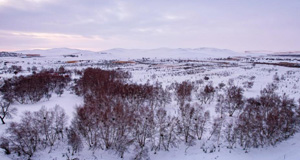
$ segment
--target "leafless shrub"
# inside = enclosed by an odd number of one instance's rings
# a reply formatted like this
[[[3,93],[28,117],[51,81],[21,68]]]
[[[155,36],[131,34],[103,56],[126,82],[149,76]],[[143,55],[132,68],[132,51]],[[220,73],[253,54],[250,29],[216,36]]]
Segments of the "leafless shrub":
[[[295,112],[296,106],[294,100],[289,98],[286,96],[278,96],[275,92],[273,85],[268,85],[268,87],[262,90],[260,97],[256,98],[251,98],[247,100],[247,103],[245,108],[239,117],[237,128],[239,140],[240,145],[244,147],[245,149],[253,147],[262,147],[268,145],[274,145],[281,141],[286,139],[294,134],[298,129],[296,124],[298,123],[299,119],[297,112]]]
[[[10,106],[10,103],[5,101],[6,100],[1,100],[0,103],[0,119],[2,123],[2,124],[6,124],[5,123],[4,119],[11,118],[12,118],[12,114],[13,115],[16,113],[17,109]]]
[[[44,108],[36,112],[30,113],[32,112],[25,112],[22,118],[20,123],[12,122],[6,131],[7,136],[2,138],[6,139],[6,142],[8,142],[8,149],[13,152],[19,155],[28,156],[30,159],[36,151],[44,149],[49,146],[52,147],[57,140],[60,134],[64,134],[59,132],[61,124],[64,124],[66,119],[62,118],[64,114],[63,110],[56,107],[56,111],[50,111]]]
[[[192,84],[192,83],[188,81],[185,81],[179,84],[177,82],[176,87],[176,94],[177,100],[179,105],[182,106],[184,105],[186,101],[191,101],[191,97],[192,91],[194,88],[194,84]]]
[[[205,103],[203,104],[209,103],[213,100],[215,92],[215,88],[211,85],[213,84],[207,84],[209,85],[205,85],[204,88],[201,89],[200,93],[196,94],[197,98],[200,100],[201,104]]]
[[[224,96],[223,97],[219,97],[220,102],[218,104],[219,109],[220,107],[223,108],[228,112],[229,116],[232,116],[236,110],[238,110],[242,109],[244,104],[243,95],[244,90],[240,87],[237,86],[233,84],[233,81],[229,81],[228,86],[225,90]]]

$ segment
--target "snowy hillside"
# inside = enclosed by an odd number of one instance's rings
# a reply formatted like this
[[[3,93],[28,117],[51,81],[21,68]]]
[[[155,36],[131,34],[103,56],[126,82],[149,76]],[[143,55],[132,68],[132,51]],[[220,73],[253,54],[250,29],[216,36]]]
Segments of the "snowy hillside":
[[[29,54],[40,54],[42,56],[58,56],[72,54],[89,54],[94,53],[94,52],[86,50],[73,49],[65,48],[52,48],[54,49],[41,50],[43,49],[26,50],[16,51],[16,53]]]
[[[241,56],[245,55],[242,53],[238,53],[230,50],[211,48],[197,48],[193,49],[189,48],[182,48],[172,49],[168,48],[148,49],[124,49],[116,48],[118,49],[114,49],[103,51],[109,53],[110,53],[114,56],[122,59],[125,58],[133,58],[131,59],[137,58],[141,58],[145,57],[146,58],[159,58],[157,59],[165,58],[169,58],[180,59],[178,58],[185,59],[192,59],[211,58],[228,57],[237,56]]]
[[[40,50],[41,49],[35,50],[30,50],[16,51],[16,53],[31,54],[39,54],[42,56],[50,57],[68,55],[72,54],[81,56],[82,58],[103,59],[125,59],[123,60],[130,59],[151,58],[155,58],[160,59],[164,58],[181,59],[192,59],[215,58],[222,58],[238,56],[244,56],[247,54],[240,53],[225,49],[207,48],[197,48],[193,49],[189,48],[180,48],[174,49],[168,48],[146,49],[126,49],[118,48],[107,50],[96,52],[86,50],[82,50],[65,48],[54,48],[56,49]]]
[[[285,56],[291,56],[300,55],[300,51],[276,51],[278,52],[272,51],[263,50],[259,51],[259,50],[257,51],[245,51],[245,54],[250,55],[256,55],[254,56],[263,55],[270,55]]]

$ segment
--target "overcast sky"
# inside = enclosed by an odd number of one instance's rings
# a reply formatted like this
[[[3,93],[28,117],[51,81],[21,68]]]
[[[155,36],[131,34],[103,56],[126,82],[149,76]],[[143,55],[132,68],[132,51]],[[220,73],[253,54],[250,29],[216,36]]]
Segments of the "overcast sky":
[[[284,50],[300,50],[300,0],[186,0],[76,0],[0,0],[0,50],[6,50],[11,51],[15,50],[41,48],[55,48],[64,47],[93,50],[95,51],[113,48],[142,48],[140,49],[165,47],[174,48],[187,48],[210,47],[231,49],[236,51],[253,50],[271,50],[275,51]]]

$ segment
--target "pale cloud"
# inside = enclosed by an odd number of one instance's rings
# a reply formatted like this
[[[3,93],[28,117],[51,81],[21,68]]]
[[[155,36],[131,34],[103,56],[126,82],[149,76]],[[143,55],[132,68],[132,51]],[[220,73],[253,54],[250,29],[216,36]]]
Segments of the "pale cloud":
[[[7,43],[1,43],[7,47],[7,50],[13,50],[18,46],[22,48],[20,49],[27,49],[26,46],[31,49],[34,48],[45,48],[66,47],[72,47],[72,45],[78,45],[77,49],[78,48],[87,49],[94,49],[88,44],[103,43],[104,39],[98,36],[90,36],[74,35],[55,33],[44,33],[28,32],[6,31],[4,31],[0,30],[0,39],[1,39]],[[81,43],[87,43],[82,45]],[[12,42],[10,41],[14,42],[16,43],[10,43]],[[88,47],[83,47],[85,46],[90,46]],[[36,44],[37,46],[33,45]]]
[[[157,28],[138,28],[131,30],[135,32],[148,33],[162,33],[165,31],[163,29]]]
[[[27,37],[35,39],[43,39],[55,41],[61,39],[67,40],[70,39],[74,39],[83,40],[88,39],[97,40],[101,40],[103,41],[104,39],[100,37],[95,35],[96,36],[90,36],[74,35],[70,34],[52,33],[48,33],[30,32],[26,32],[10,31],[6,31],[0,30],[0,35],[14,36],[17,37]]]
[[[8,0],[0,0],[0,5],[4,5],[8,3]]]
[[[0,0],[0,7],[4,6],[8,6],[10,4],[9,1],[10,0]]]
[[[163,19],[164,18],[165,20],[169,20],[173,21],[182,20],[184,19],[184,17],[175,15],[168,14],[164,15]]]

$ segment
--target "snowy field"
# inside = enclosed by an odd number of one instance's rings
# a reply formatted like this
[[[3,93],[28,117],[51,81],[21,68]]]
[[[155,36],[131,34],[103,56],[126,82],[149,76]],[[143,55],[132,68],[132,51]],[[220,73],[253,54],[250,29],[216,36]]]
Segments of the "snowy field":
[[[116,70],[128,72],[132,75],[126,83],[133,84],[147,84],[154,85],[159,82],[163,88],[169,88],[172,84],[187,81],[196,84],[197,88],[195,92],[206,85],[210,84],[215,87],[222,83],[227,85],[228,81],[233,80],[235,85],[244,88],[244,98],[257,97],[262,89],[271,83],[275,83],[278,87],[276,93],[281,96],[286,95],[290,98],[294,99],[299,108],[298,100],[300,96],[300,57],[281,57],[263,54],[255,54],[249,55],[242,53],[237,53],[232,51],[209,48],[189,49],[170,49],[164,48],[152,50],[135,50],[115,49],[99,52],[66,49],[61,49],[25,51],[20,51],[16,53],[29,54],[40,54],[40,57],[0,57],[0,87],[5,79],[11,78],[15,76],[25,76],[32,75],[32,67],[35,66],[38,72],[42,70],[51,68],[58,69],[62,66],[67,70],[83,70],[89,67],[96,68],[100,68],[104,70]],[[210,119],[207,125],[207,132],[202,140],[196,140],[194,145],[188,146],[183,143],[179,143],[177,147],[172,148],[168,151],[158,151],[155,155],[154,151],[149,151],[149,159],[180,160],[184,159],[191,160],[197,159],[218,160],[300,160],[300,155],[299,151],[300,145],[300,133],[296,133],[288,139],[273,146],[267,146],[256,148],[251,148],[246,151],[237,144],[231,149],[228,148],[225,141],[219,142],[218,147],[211,153],[203,151],[203,145],[208,139],[213,122],[213,119],[219,116],[215,110],[217,103],[217,94],[211,103],[201,104],[205,111],[210,111]],[[70,85],[65,88],[63,94],[59,96],[53,93],[49,99],[44,98],[37,103],[21,104],[17,102],[12,102],[11,107],[18,109],[12,119],[6,119],[6,124],[0,126],[0,134],[5,136],[5,131],[12,122],[20,122],[22,116],[25,111],[38,111],[44,106],[49,109],[58,105],[64,109],[68,117],[67,123],[68,127],[71,123],[76,111],[75,107],[84,105],[84,97],[76,95],[70,86],[74,83],[74,79],[78,79],[82,76],[72,73]],[[73,155],[69,151],[69,146],[64,142],[58,142],[51,149],[47,148],[36,152],[31,159],[36,160],[61,160],[78,158],[87,160],[102,159],[106,160],[113,159],[132,159],[136,153],[132,147],[124,154],[124,158],[120,158],[113,150],[91,150],[85,143],[82,151]],[[171,102],[165,106],[168,115],[179,115],[178,110],[178,105],[175,96],[175,91],[171,90]],[[20,157],[15,154],[5,155],[4,150],[0,149],[0,160],[19,159],[27,159],[24,157]],[[14,66],[21,66],[22,69],[16,73],[7,71]],[[192,94],[190,103],[200,103],[196,95]],[[237,118],[241,112],[235,112],[234,116],[227,119]],[[293,64],[292,68],[289,64]]]

